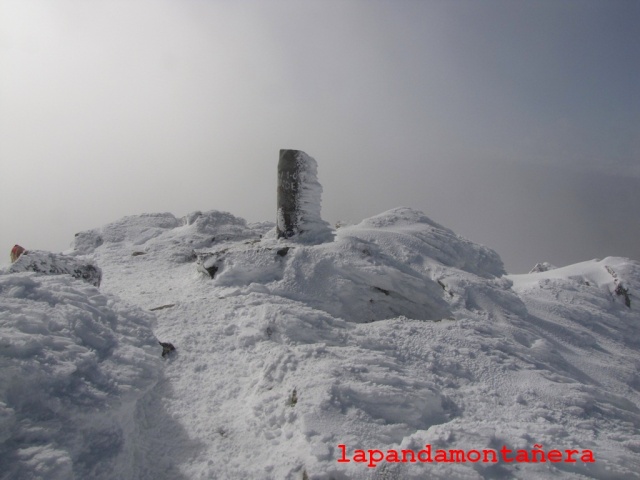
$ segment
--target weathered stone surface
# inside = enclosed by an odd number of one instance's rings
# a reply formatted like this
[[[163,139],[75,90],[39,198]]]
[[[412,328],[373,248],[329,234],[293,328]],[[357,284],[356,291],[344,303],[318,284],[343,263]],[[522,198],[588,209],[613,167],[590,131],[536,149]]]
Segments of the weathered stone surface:
[[[176,350],[176,349],[172,343],[166,342],[158,342],[161,346],[163,350],[161,356],[165,357],[169,355]]]
[[[148,309],[151,311],[157,311],[166,309],[171,308],[175,306],[175,304],[168,304],[164,305]]]
[[[328,223],[321,219],[321,199],[322,187],[317,180],[317,164],[315,160],[304,152],[299,150],[283,149],[280,153],[278,168],[277,207],[277,219],[276,232],[278,238],[292,239],[306,243],[320,243],[333,240],[333,234]]]
[[[290,238],[299,232],[299,202],[300,180],[300,164],[299,160],[301,152],[297,150],[286,150],[282,149],[280,155],[278,169],[277,203],[278,207],[277,230],[277,234],[278,238]]]
[[[33,250],[29,250],[22,254],[10,267],[8,271],[13,273],[30,271],[46,275],[54,275],[67,274],[97,287],[100,285],[102,274],[101,269],[89,262],[75,257],[43,251]]]

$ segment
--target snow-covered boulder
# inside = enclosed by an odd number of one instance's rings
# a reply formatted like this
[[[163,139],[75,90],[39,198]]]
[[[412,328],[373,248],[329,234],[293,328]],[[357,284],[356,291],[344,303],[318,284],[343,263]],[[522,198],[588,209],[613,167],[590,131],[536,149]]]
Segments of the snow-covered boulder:
[[[340,229],[341,235],[353,235],[381,246],[391,255],[401,261],[429,270],[431,266],[439,264],[448,267],[458,269],[485,278],[499,277],[505,274],[503,263],[500,257],[494,250],[461,237],[451,230],[433,221],[422,212],[408,207],[399,207],[364,220],[357,225]]]
[[[403,316],[418,320],[438,320],[454,317],[452,307],[460,303],[467,307],[474,304],[497,302],[516,309],[524,307],[514,294],[509,293],[510,282],[499,279],[504,272],[502,260],[493,250],[469,241],[432,221],[421,212],[407,208],[398,208],[369,219],[357,225],[340,228],[334,242],[315,245],[291,243],[285,254],[282,250],[283,240],[277,240],[267,235],[257,243],[227,243],[198,251],[198,269],[212,278],[214,286],[264,291],[300,302],[351,322],[364,323]],[[467,294],[468,285],[478,283],[493,283],[502,296],[494,295],[484,299],[479,293]]]
[[[546,271],[507,276],[513,283],[513,290],[520,294],[532,314],[541,311],[540,316],[547,318],[551,316],[557,317],[557,321],[566,325],[569,329],[565,334],[572,342],[589,344],[594,341],[592,334],[605,328],[608,337],[637,348],[640,347],[640,333],[638,329],[638,319],[637,308],[632,308],[631,299],[640,289],[640,263],[619,257],[607,257],[601,260],[596,259]]]
[[[89,260],[71,256],[43,251],[33,250],[29,250],[24,253],[9,267],[8,272],[12,273],[25,272],[29,271],[46,275],[61,275],[66,274],[78,279],[82,280],[96,287],[100,286],[102,274],[101,270]]]
[[[544,272],[556,269],[557,267],[554,265],[548,262],[542,262],[536,264],[529,273],[533,273]]]
[[[181,221],[173,215],[169,213],[157,213],[155,214],[147,214],[128,216],[106,225],[100,229],[96,229],[76,234],[74,244],[74,252],[77,254],[89,254],[104,243],[114,243],[129,242],[133,245],[140,245],[160,235],[167,230],[177,227],[181,225]]]
[[[131,469],[141,447],[135,436],[135,415],[137,402],[153,387],[159,377],[161,362],[159,345],[151,330],[152,316],[135,307],[128,306],[113,297],[104,295],[96,288],[76,281],[67,275],[45,276],[30,273],[0,274],[0,477],[4,479],[43,479],[50,480],[136,478]]]
[[[73,249],[68,254],[73,255],[84,255],[91,254],[101,247],[118,249],[122,255],[158,254],[174,263],[185,263],[197,260],[197,250],[208,248],[228,241],[250,241],[258,239],[275,225],[269,221],[250,225],[243,219],[226,212],[213,210],[205,212],[195,211],[179,219],[168,213],[135,215],[126,217],[97,229],[76,233]]]

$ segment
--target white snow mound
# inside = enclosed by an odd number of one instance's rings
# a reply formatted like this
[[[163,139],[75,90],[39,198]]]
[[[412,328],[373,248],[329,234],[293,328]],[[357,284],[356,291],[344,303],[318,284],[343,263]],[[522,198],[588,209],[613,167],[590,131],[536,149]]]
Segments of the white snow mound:
[[[152,316],[100,293],[97,289],[67,275],[41,276],[34,273],[0,274],[0,470],[2,479],[38,479],[131,478],[132,463],[137,447],[134,441],[134,413],[137,401],[156,384],[160,371],[160,348],[151,330]]]

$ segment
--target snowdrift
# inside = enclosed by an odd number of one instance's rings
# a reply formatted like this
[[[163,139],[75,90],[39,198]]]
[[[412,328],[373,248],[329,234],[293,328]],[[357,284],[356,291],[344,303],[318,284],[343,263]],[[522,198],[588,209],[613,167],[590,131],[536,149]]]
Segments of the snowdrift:
[[[79,457],[69,446],[61,472],[96,472],[102,467],[122,478],[391,479],[512,478],[527,479],[576,478],[619,479],[640,478],[640,379],[638,375],[640,331],[636,292],[640,291],[640,264],[614,257],[522,275],[507,275],[496,252],[460,237],[413,209],[398,208],[336,231],[334,242],[313,245],[277,240],[273,223],[251,224],[222,211],[198,212],[179,219],[170,214],[133,216],[76,236],[75,247],[67,255],[92,258],[104,273],[100,292],[75,280],[20,274],[0,276],[4,283],[36,282],[45,291],[60,282],[84,293],[83,302],[109,301],[125,325],[137,318],[137,331],[119,342],[132,344],[147,372],[132,373],[123,361],[129,393],[100,386],[129,408],[105,408],[105,416],[126,410],[128,427],[103,455]],[[125,304],[155,311],[154,335],[178,348],[162,365],[162,380],[156,383],[159,349],[151,359],[150,315]],[[29,415],[53,446],[60,431],[69,442],[86,434],[80,426],[58,430]],[[13,453],[41,444],[13,429],[2,446]],[[2,296],[32,302],[29,292],[6,287]],[[35,474],[49,463],[35,460],[20,467]],[[412,461],[406,452],[427,452],[434,458]],[[62,394],[54,388],[42,403],[56,404]],[[54,315],[42,302],[39,323]],[[496,460],[474,457],[496,452]],[[543,452],[545,461],[533,456],[532,451]],[[25,389],[44,395],[34,384]],[[23,357],[35,363],[37,354]],[[45,343],[53,333],[42,333]]]
[[[160,375],[160,350],[151,329],[152,316],[134,307],[124,305],[83,282],[68,275],[43,276],[32,273],[16,273],[9,275],[0,275],[0,441],[0,470],[2,478],[17,479],[130,478],[137,446],[135,440],[135,418],[136,402],[153,387]]]

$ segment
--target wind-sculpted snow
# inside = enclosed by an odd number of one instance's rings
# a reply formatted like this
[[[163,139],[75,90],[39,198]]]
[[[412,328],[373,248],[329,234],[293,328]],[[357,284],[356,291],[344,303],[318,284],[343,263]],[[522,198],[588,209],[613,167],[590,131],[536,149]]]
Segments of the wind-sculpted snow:
[[[118,243],[127,241],[134,245],[138,245],[143,244],[160,235],[167,230],[175,228],[180,225],[180,221],[170,213],[160,213],[156,214],[147,214],[136,216],[125,217],[120,220],[104,226],[100,229],[77,233],[75,237],[74,246],[75,253],[86,254],[91,253],[98,247],[104,243]]]
[[[286,256],[279,256],[277,246],[242,245],[224,250],[213,257],[216,272],[212,281],[214,286],[244,289],[255,289],[259,287],[265,292],[291,299],[349,321],[361,323],[396,317],[400,315],[422,320],[440,320],[451,315],[443,290],[435,281],[411,269],[400,269],[393,259],[380,256],[373,246],[350,237],[339,236],[336,242],[325,246],[290,246]]]
[[[139,450],[118,478],[155,479],[425,479],[640,479],[640,377],[638,373],[640,264],[616,257],[525,275],[505,275],[500,257],[493,251],[462,238],[413,209],[399,208],[337,231],[334,242],[314,245],[277,240],[272,224],[251,224],[224,212],[197,212],[178,220],[161,215],[133,217],[76,237],[81,239],[74,254],[91,254],[104,273],[101,288],[158,315],[154,334],[177,347],[164,363],[164,380],[141,400],[131,423]],[[39,446],[28,437],[9,435],[6,441]],[[419,461],[401,461],[402,451],[424,454]],[[429,452],[444,454],[447,461],[425,461]],[[497,461],[478,461],[475,455],[498,453]],[[77,468],[76,458],[70,455],[60,468]],[[545,461],[531,461],[533,451],[545,453]],[[107,448],[102,464],[123,465],[111,460]]]
[[[90,254],[104,244],[106,248],[119,248],[122,255],[130,255],[136,252],[144,254],[156,250],[161,250],[175,261],[179,262],[195,260],[195,249],[201,249],[225,242],[253,239],[258,238],[274,226],[268,222],[250,225],[245,220],[224,212],[215,211],[203,212],[197,211],[179,219],[168,213],[158,214],[148,214],[127,217],[98,229],[76,234],[73,250],[69,254]]]
[[[9,267],[7,271],[11,273],[26,272],[33,272],[45,275],[69,275],[75,278],[80,279],[94,286],[99,287],[101,280],[101,270],[97,267],[88,259],[42,251],[34,250],[29,250],[24,253],[13,263]]]
[[[125,305],[89,286],[66,275],[42,276],[31,273],[0,274],[0,479],[45,479],[49,480],[130,478],[132,458],[136,450],[133,440],[135,403],[154,385],[159,375],[159,348],[149,326],[154,318],[136,308]]]
[[[403,263],[416,264],[432,263],[434,260],[448,267],[453,267],[483,277],[501,276],[505,273],[502,261],[496,252],[486,247],[474,243],[457,235],[452,231],[434,222],[421,212],[410,208],[400,207],[365,220],[353,227],[346,228],[357,231],[358,237],[369,239],[389,249],[389,254]]]

